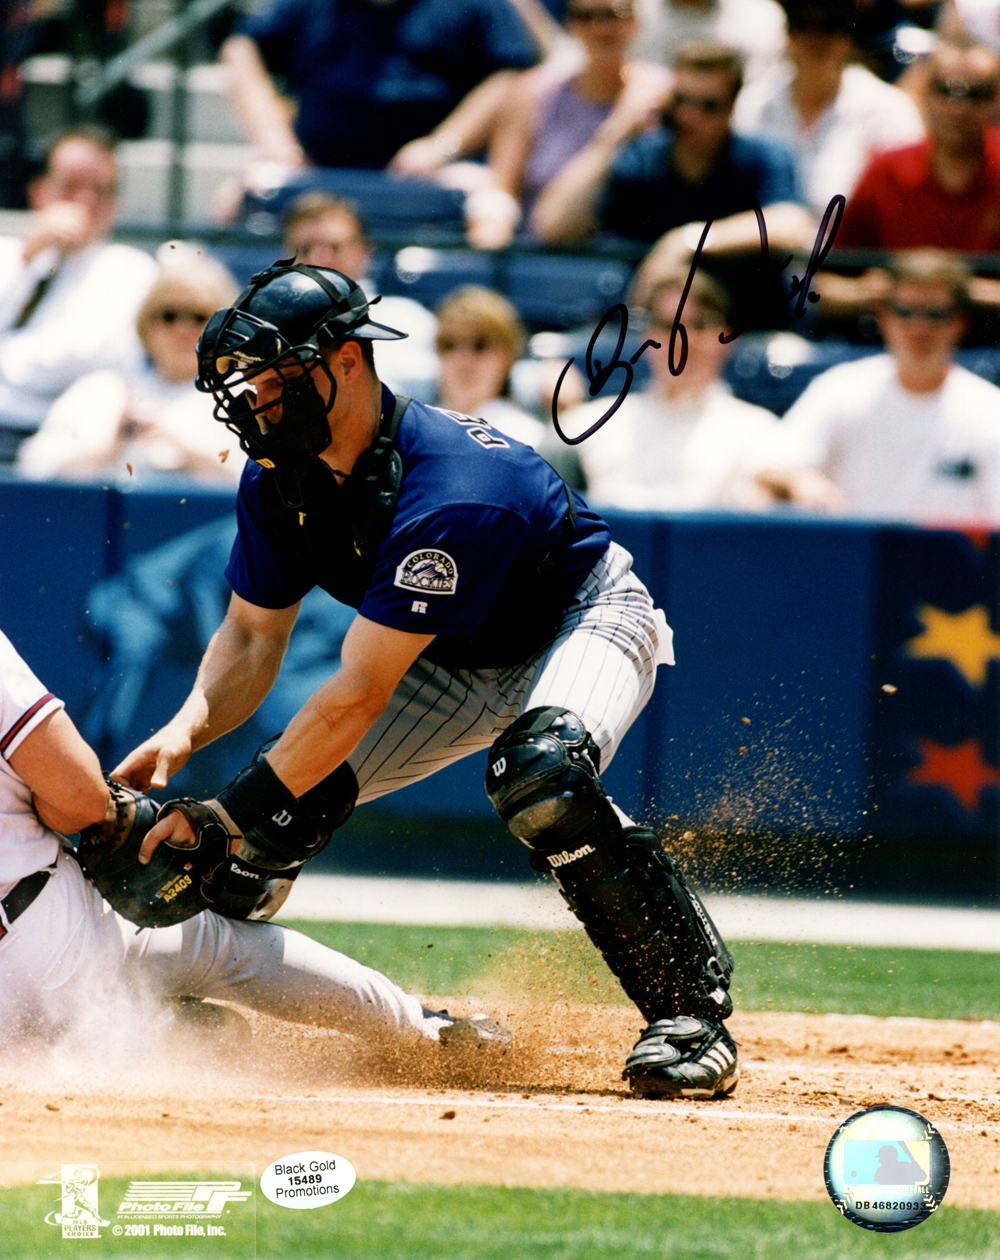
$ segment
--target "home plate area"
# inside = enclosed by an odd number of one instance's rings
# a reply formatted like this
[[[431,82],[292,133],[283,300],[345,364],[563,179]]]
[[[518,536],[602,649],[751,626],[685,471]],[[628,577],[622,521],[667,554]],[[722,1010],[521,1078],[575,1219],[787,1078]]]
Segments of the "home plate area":
[[[41,1075],[14,1064],[0,1070],[4,1145],[22,1160],[62,1160],[70,1143],[76,1159],[140,1158],[159,1161],[250,1160],[260,1169],[292,1149],[331,1149],[350,1159],[362,1179],[584,1188],[597,1191],[728,1195],[789,1199],[824,1199],[823,1151],[839,1123],[865,1106],[887,1101],[916,1109],[939,1126],[950,1150],[952,1173],[949,1204],[1000,1209],[1000,1025],[988,1022],[762,1013],[735,1015],[729,1025],[740,1046],[742,1079],[732,1098],[713,1102],[637,1100],[620,1079],[621,1062],[640,1029],[636,1013],[617,1005],[493,1002],[492,1010],[515,1033],[515,1047],[499,1062],[445,1060],[437,1046],[396,1060],[377,1056],[351,1038],[249,1014],[253,1037],[239,1052],[207,1061],[203,1047],[171,1047],[168,1057],[86,1074],[77,1061],[54,1061]],[[439,997],[455,1013],[463,1013],[463,1001]]]

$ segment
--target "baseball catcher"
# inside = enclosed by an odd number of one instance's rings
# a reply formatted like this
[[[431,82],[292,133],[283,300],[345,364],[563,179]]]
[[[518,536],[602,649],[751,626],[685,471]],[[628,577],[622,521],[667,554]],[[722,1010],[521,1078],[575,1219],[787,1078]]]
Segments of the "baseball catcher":
[[[216,418],[236,432],[249,457],[238,496],[238,533],[226,574],[234,593],[226,617],[205,652],[192,693],[173,720],[123,760],[114,777],[136,788],[162,787],[193,751],[249,718],[273,684],[304,594],[317,585],[358,612],[343,643],[341,668],[311,696],[277,741],[200,812],[192,805],[168,807],[141,843],[142,860],[164,843],[213,845],[217,823],[231,836],[237,866],[283,880],[315,852],[316,835],[298,823],[317,785],[325,783],[328,819],[336,827],[354,808],[481,749],[490,750],[485,791],[536,867],[548,872],[648,1025],[624,1065],[624,1075],[639,1095],[713,1097],[730,1093],[738,1080],[735,1044],[725,1027],[733,962],[703,906],[653,832],[638,827],[611,802],[601,776],[652,693],[657,665],[673,662],[670,629],[607,526],[535,452],[476,418],[392,395],[376,376],[373,342],[404,335],[374,321],[364,291],[338,271],[285,262],[255,276],[234,306],[213,314],[199,342],[199,388],[214,395]]]

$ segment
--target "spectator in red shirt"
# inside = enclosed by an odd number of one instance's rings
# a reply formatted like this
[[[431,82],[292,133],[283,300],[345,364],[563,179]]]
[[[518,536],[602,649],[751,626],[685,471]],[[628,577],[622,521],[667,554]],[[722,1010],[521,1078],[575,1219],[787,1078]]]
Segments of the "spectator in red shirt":
[[[872,159],[848,202],[837,240],[842,247],[900,249],[933,247],[970,252],[993,252],[1000,249],[1000,130],[990,125],[1000,89],[1000,54],[968,39],[940,42],[931,59],[925,107],[928,138],[920,143],[885,152]]]

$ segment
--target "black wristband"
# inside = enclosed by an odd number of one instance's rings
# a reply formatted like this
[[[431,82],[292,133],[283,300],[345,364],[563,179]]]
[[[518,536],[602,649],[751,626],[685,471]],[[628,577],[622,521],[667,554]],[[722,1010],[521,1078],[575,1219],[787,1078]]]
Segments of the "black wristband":
[[[262,757],[241,772],[234,781],[217,794],[216,798],[243,834],[265,821],[288,822],[296,806],[296,799],[275,773],[266,758]]]

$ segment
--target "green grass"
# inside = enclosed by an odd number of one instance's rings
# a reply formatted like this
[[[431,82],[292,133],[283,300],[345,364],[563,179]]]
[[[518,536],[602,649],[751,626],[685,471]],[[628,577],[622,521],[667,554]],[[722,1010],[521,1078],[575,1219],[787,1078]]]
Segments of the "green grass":
[[[574,1190],[543,1190],[466,1186],[447,1187],[375,1182],[359,1184],[343,1202],[314,1212],[291,1213],[265,1203],[259,1209],[259,1260],[311,1260],[322,1255],[341,1260],[637,1260],[832,1260],[863,1260],[888,1256],[896,1260],[996,1260],[1000,1243],[1000,1213],[946,1208],[904,1235],[874,1236],[844,1220],[831,1204],[672,1196],[607,1195]],[[288,1216],[312,1218],[286,1223]]]
[[[734,950],[739,970],[734,988],[735,1000],[743,1009],[854,1013],[878,1016],[904,1015],[929,1018],[1000,1019],[1000,999],[995,956],[976,952],[842,946],[794,945],[771,942],[738,942]]]
[[[738,1009],[918,1016],[929,1018],[1000,1019],[1000,995],[993,956],[973,952],[736,941],[732,946],[737,965],[732,992]],[[530,932],[511,928],[437,928],[374,924],[298,922],[289,924],[321,941],[386,973],[403,986],[421,993],[487,996],[492,992],[514,993],[541,1000],[627,1002],[584,934],[571,931]]]
[[[1000,1213],[944,1207],[928,1221],[900,1235],[873,1235],[843,1220],[831,1204],[678,1196],[606,1195],[573,1190],[544,1190],[370,1182],[358,1184],[344,1200],[323,1208],[297,1212],[275,1206],[257,1194],[257,1260],[637,1260],[789,1260],[867,1260],[886,1256],[896,1260],[995,1260],[1000,1248]],[[132,1260],[148,1256],[184,1260],[256,1260],[250,1220],[224,1240],[116,1239],[106,1227],[100,1240],[62,1241],[58,1229],[42,1221],[52,1188],[24,1185],[0,1190],[0,1219],[3,1225],[3,1255],[14,1260]],[[101,1205],[107,1218],[115,1193],[125,1182],[101,1181]]]

